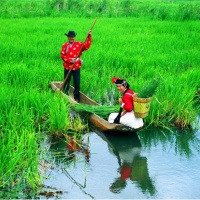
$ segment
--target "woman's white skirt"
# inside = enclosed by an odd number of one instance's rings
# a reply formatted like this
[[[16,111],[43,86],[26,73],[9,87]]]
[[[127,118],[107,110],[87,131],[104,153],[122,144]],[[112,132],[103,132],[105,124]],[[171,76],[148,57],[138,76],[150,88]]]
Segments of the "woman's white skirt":
[[[120,124],[122,124],[128,126],[132,128],[137,129],[141,127],[143,127],[144,123],[142,118],[139,118],[135,117],[133,110],[132,112],[128,112],[120,118]],[[108,122],[110,123],[114,123],[114,119],[117,117],[118,113],[112,113],[109,115]]]

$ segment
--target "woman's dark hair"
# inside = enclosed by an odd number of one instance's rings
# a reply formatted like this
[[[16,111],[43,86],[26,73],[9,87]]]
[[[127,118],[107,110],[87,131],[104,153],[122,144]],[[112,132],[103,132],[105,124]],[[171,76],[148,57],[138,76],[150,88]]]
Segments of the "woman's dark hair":
[[[122,85],[126,88],[129,89],[130,85],[125,81],[127,80],[121,79],[117,79],[115,82],[116,85],[120,84],[118,85]]]

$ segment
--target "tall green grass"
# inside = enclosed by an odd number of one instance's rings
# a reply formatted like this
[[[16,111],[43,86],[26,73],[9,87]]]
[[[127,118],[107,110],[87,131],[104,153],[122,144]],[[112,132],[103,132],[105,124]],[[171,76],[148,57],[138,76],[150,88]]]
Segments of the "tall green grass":
[[[81,90],[93,99],[104,105],[117,105],[119,94],[116,88],[111,82],[111,77],[118,76],[128,81],[132,89],[136,92],[140,90],[145,82],[161,76],[161,82],[153,98],[149,115],[144,120],[146,125],[150,124],[154,126],[168,126],[175,125],[183,128],[191,125],[195,122],[200,111],[199,104],[199,95],[197,91],[200,87],[200,74],[199,69],[200,57],[199,53],[200,41],[199,35],[200,29],[197,13],[199,6],[197,1],[171,1],[163,1],[157,5],[154,1],[138,1],[134,11],[128,12],[134,8],[130,5],[132,1],[105,1],[99,1],[95,4],[89,0],[85,2],[84,12],[77,13],[75,7],[71,11],[52,5],[55,1],[14,1],[0,1],[1,18],[0,43],[1,52],[0,57],[0,87],[0,146],[2,150],[0,154],[0,186],[4,192],[0,193],[3,198],[18,198],[26,196],[29,191],[34,191],[42,181],[38,169],[40,150],[38,145],[47,131],[65,133],[73,128],[83,128],[80,121],[69,123],[69,108],[65,101],[51,92],[49,85],[51,81],[63,80],[63,70],[62,61],[59,54],[63,43],[68,39],[63,35],[69,30],[74,29],[77,33],[76,39],[84,41],[87,33],[93,22],[93,16],[98,19],[93,30],[93,43],[90,49],[82,55],[84,63],[81,69]],[[130,10],[126,10],[122,13],[114,9],[123,3],[123,9],[127,6]],[[70,1],[79,9],[83,2]],[[96,11],[94,6],[102,6],[102,10]],[[54,16],[45,18],[40,16]],[[47,5],[52,7],[45,9]],[[119,18],[109,18],[115,17],[124,16]],[[129,17],[134,15],[138,17]]]
[[[94,1],[90,0],[42,0],[44,1],[36,0],[37,1],[29,0],[22,0],[18,1],[12,0],[3,0],[0,4],[1,17],[9,18],[10,17],[16,18],[21,17],[59,17],[63,16],[72,17],[85,17],[89,18],[94,17],[147,17],[152,19],[165,20],[199,20],[200,18],[199,14],[200,6],[199,1],[196,1],[182,0],[183,1],[175,0],[170,1],[166,0],[161,1],[153,0],[149,0],[145,1],[141,0],[137,1],[125,0],[117,1],[119,0],[98,0]]]
[[[69,109],[67,104],[59,98],[55,98],[54,94],[50,90],[47,82],[36,75],[34,71],[29,70],[29,68],[25,68],[23,63],[23,66],[19,60],[19,66],[8,63],[2,67],[1,75],[0,102],[0,146],[1,150],[0,155],[0,187],[1,189],[0,194],[1,198],[27,198],[31,195],[36,195],[38,187],[41,187],[42,181],[42,175],[39,169],[39,165],[41,160],[41,154],[43,154],[43,150],[38,147],[46,132],[53,134],[58,131],[61,133],[68,130],[73,131],[73,126],[68,127],[68,123],[63,122],[69,122]],[[73,120],[77,122],[76,126],[84,126],[80,120]],[[59,110],[58,104],[62,106]],[[76,131],[80,131],[77,127],[76,130]]]
[[[195,91],[200,86],[199,71],[199,27],[197,21],[178,22],[176,21],[162,21],[132,18],[119,18],[118,20],[107,18],[103,19],[99,18],[93,30],[93,43],[90,49],[82,55],[84,62],[81,72],[82,74],[81,90],[95,100],[102,104],[111,105],[117,103],[117,99],[120,95],[111,81],[112,76],[119,76],[126,79],[129,83],[132,89],[136,92],[140,90],[145,81],[151,80],[158,77],[163,77],[163,82],[155,95],[158,101],[152,103],[151,114],[144,122],[149,123],[158,124],[157,120],[162,121],[166,124],[173,124],[178,122],[184,126],[192,124],[195,119],[195,114],[199,112],[199,107],[193,107],[194,102],[191,100],[195,95]],[[69,20],[66,18],[32,18],[30,19],[2,19],[2,30],[1,39],[8,42],[0,44],[3,50],[2,61],[3,68],[1,68],[8,76],[1,76],[2,82],[9,84],[13,84],[16,78],[18,84],[22,87],[33,88],[42,92],[49,90],[48,86],[51,81],[59,80],[63,80],[63,70],[62,61],[59,54],[62,45],[67,39],[63,34],[73,28],[77,33],[77,40],[84,40],[93,20],[74,18]],[[177,103],[181,105],[185,105],[185,100],[189,97],[191,101],[184,109],[176,109]],[[163,105],[160,106],[163,102],[168,102]],[[166,109],[169,101],[170,106]],[[32,24],[32,26],[27,26],[27,24]],[[11,33],[16,30],[14,35]],[[19,74],[15,73],[19,70]],[[170,118],[166,118],[169,114]],[[82,25],[80,28],[80,21]]]
[[[28,190],[32,191],[33,195],[37,190],[36,189],[42,182],[40,173],[38,169],[39,163],[39,155],[40,151],[38,148],[38,138],[37,134],[33,132],[31,133],[25,129],[17,132],[14,130],[9,130],[1,134],[0,146],[1,148],[0,157],[1,161],[0,166],[0,171],[1,173],[0,178],[1,198],[26,198]]]
[[[65,135],[64,136],[70,133],[71,132],[79,132],[77,133],[84,132],[86,129],[87,131],[87,125],[84,125],[79,116],[77,117],[73,117],[72,114],[70,116],[70,111],[69,100],[61,95],[60,91],[59,90],[53,98],[49,105],[50,109],[49,110],[49,114],[47,122],[49,124],[48,129],[49,132],[55,132],[57,136],[61,135]]]

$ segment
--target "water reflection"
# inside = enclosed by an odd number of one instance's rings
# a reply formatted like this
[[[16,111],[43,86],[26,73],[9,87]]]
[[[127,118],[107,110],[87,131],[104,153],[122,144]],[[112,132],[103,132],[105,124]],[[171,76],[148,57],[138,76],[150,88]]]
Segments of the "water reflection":
[[[168,149],[173,149],[177,155],[186,157],[188,158],[192,156],[194,150],[197,151],[200,147],[200,141],[197,130],[187,130],[173,129],[169,130],[157,129],[150,129],[149,128],[148,133],[145,131],[140,131],[138,134],[143,147],[143,148],[148,149],[150,150],[152,146],[156,146],[159,144],[161,144],[165,152]]]
[[[66,135],[65,138],[59,139],[59,138],[52,140],[50,147],[50,151],[54,157],[54,162],[62,168],[70,167],[68,166],[71,164],[76,164],[77,160],[79,160],[79,157],[84,157],[86,162],[89,163],[90,159],[89,143],[89,139],[88,135],[82,135],[82,137],[80,138],[75,137]],[[88,136],[86,137],[83,136]]]
[[[50,150],[55,159],[57,168],[52,170],[51,177],[55,178],[52,185],[67,192],[61,197],[71,199],[69,198],[84,199],[89,198],[93,199],[97,198],[118,199],[133,199],[134,197],[138,199],[161,198],[171,197],[179,199],[185,197],[199,197],[199,172],[198,168],[200,143],[200,131],[183,131],[177,130],[169,131],[156,129],[140,131],[133,135],[125,135],[122,133],[118,135],[111,133],[105,133],[94,131],[84,135],[80,138],[68,138],[68,140],[59,140],[61,141],[52,140]],[[49,186],[51,182],[47,182]]]
[[[77,159],[76,158],[76,156],[77,152],[81,153],[83,156],[84,154],[85,160],[88,164],[90,160],[89,142],[89,138],[88,136],[87,141],[84,137],[78,140],[75,138],[71,136],[68,136],[67,140],[67,144],[66,148],[68,151],[68,155],[72,156],[73,160]]]
[[[148,168],[147,158],[143,156],[141,156],[141,143],[137,135],[138,134],[128,135],[124,135],[124,133],[123,133],[116,135],[115,135],[107,133],[102,134],[101,132],[100,136],[107,142],[109,151],[111,154],[115,155],[119,166],[117,170],[118,176],[113,181],[110,186],[110,191],[114,193],[119,193],[126,187],[127,183],[129,180],[134,184],[144,193],[149,193],[152,197],[155,193],[155,187],[153,182],[149,175]]]
[[[86,176],[84,176],[84,178],[82,182],[77,181],[74,175],[70,169],[74,169],[78,168],[81,172],[80,164],[81,162],[85,164],[86,163],[87,165],[90,161],[89,139],[89,135],[88,134],[77,137],[79,138],[68,135],[65,135],[65,138],[54,138],[52,139],[49,147],[49,151],[51,152],[51,156],[53,160],[54,170],[52,167],[52,171],[49,172],[49,177],[53,178],[53,174],[56,173],[56,178],[58,178],[58,180],[53,183],[53,185],[57,185],[59,181],[59,183],[63,181],[67,183],[68,183],[68,181],[68,179],[71,183],[76,185],[82,192],[84,194],[92,199],[95,199],[92,195],[85,191],[86,187]],[[46,183],[48,186],[51,182],[52,181],[48,180],[47,179]],[[67,193],[68,188],[66,188],[66,190],[62,193]],[[64,178],[67,177],[67,180]],[[61,188],[59,187],[57,186],[57,188]]]

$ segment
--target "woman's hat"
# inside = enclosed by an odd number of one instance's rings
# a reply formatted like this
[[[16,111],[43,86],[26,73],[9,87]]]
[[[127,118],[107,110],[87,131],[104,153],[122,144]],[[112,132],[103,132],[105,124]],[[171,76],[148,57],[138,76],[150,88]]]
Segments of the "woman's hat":
[[[126,80],[118,78],[119,77],[114,77],[114,79],[113,77],[111,81],[113,81],[111,82],[118,86],[119,85],[121,85],[127,88],[128,84],[126,81]]]
[[[112,83],[114,83],[121,78],[117,77],[114,77],[111,79]]]
[[[68,31],[67,35],[66,33],[64,34],[68,37],[75,37],[76,35],[75,31]]]

